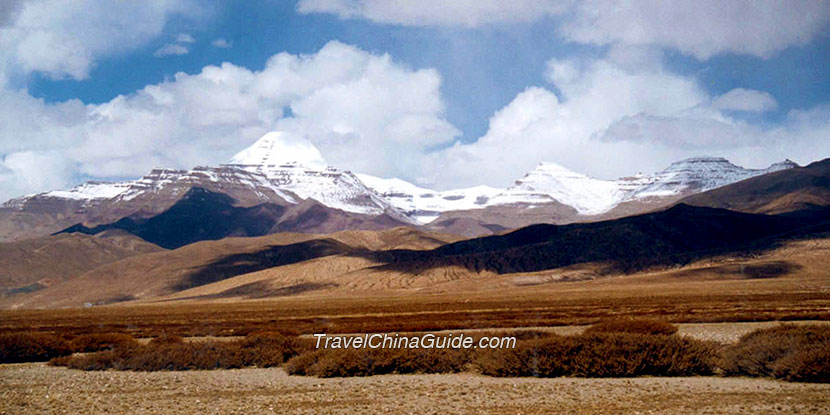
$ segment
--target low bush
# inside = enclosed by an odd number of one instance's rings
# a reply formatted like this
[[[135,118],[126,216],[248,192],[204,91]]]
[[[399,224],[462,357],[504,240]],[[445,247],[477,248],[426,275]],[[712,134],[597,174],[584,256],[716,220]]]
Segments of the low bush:
[[[600,322],[591,326],[585,330],[585,333],[626,333],[639,334],[662,335],[670,335],[674,334],[678,331],[677,327],[667,322],[654,320],[640,319],[632,319],[628,320],[609,320]]]
[[[45,333],[31,333],[23,332],[21,333],[14,333],[0,334],[0,363],[18,363],[25,362],[46,361],[55,357],[67,355],[71,353],[71,347],[65,339],[56,335]]]
[[[619,333],[595,334],[590,333],[577,336],[556,336],[521,342],[513,349],[488,350],[479,354],[474,364],[486,375],[503,377],[514,376],[555,377],[562,376],[599,377],[664,376],[708,375],[714,372],[717,353],[714,344],[675,336]]]
[[[288,361],[285,367],[288,374],[327,377],[342,377],[390,374],[454,373],[463,371],[471,361],[471,352],[461,349],[410,349],[406,348],[394,349],[321,349],[300,355]]]
[[[71,340],[70,345],[73,352],[87,353],[105,350],[124,345],[136,345],[137,342],[131,335],[122,333],[96,333],[94,334],[88,334],[79,336]]]
[[[721,364],[725,374],[736,376],[769,376],[788,380],[824,382],[830,381],[830,326],[816,325],[784,325],[773,328],[758,330],[742,337],[736,345],[726,348]]]
[[[618,333],[585,334],[577,336],[561,336],[539,332],[520,338],[515,348],[466,350],[448,349],[319,349],[290,359],[285,366],[288,374],[327,377],[364,376],[394,373],[446,373],[463,371],[469,368],[476,368],[483,374],[493,376],[529,376],[546,377],[567,376],[600,377],[707,375],[714,372],[718,348],[714,344],[676,336]]]
[[[125,343],[108,350],[65,358],[54,359],[50,364],[85,370],[104,370],[108,369],[142,371],[233,369],[245,367],[267,367],[276,366],[308,347],[307,342],[273,333],[254,333],[242,339],[227,341],[218,340],[201,342],[187,342],[180,338],[170,336],[154,339],[145,345]]]
[[[171,334],[162,334],[162,335],[152,338],[149,343],[151,345],[176,344],[180,344],[185,342],[184,338],[180,336]]]

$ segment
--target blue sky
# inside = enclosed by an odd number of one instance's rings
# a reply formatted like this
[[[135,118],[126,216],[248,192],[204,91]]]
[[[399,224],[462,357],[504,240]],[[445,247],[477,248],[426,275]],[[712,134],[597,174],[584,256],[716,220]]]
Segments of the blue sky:
[[[161,0],[139,3],[93,0],[66,3],[43,0],[15,0],[0,9],[0,108],[10,108],[0,125],[0,199],[77,184],[84,179],[134,178],[155,166],[187,168],[197,164],[219,164],[270,129],[290,130],[317,145],[330,163],[342,168],[386,177],[397,176],[423,185],[444,188],[482,184],[505,186],[541,161],[552,161],[583,173],[605,178],[657,170],[676,159],[703,154],[725,156],[740,164],[758,168],[787,156],[803,164],[829,155],[830,107],[830,5],[820,1],[690,2],[668,1],[655,8],[638,1],[623,7],[611,0],[577,3],[544,0],[431,2],[382,2],[373,0],[233,1],[212,3]],[[268,66],[281,53],[288,57],[284,64]]]

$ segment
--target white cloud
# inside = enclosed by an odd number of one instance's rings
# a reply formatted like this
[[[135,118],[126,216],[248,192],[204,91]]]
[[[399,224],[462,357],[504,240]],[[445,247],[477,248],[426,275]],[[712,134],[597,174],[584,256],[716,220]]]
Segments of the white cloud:
[[[216,47],[217,48],[228,48],[232,47],[232,42],[230,42],[223,38],[219,38],[217,39],[216,39],[211,42],[212,46]]]
[[[788,47],[806,44],[830,23],[830,2],[818,0],[677,0],[655,1],[593,0],[577,2],[566,0],[533,0],[511,1],[483,0],[446,1],[402,0],[392,1],[374,0],[301,0],[296,7],[300,13],[330,13],[342,18],[363,18],[379,23],[412,26],[456,26],[475,27],[493,23],[533,21],[547,16],[556,16],[559,35],[569,40],[589,44],[649,45],[675,49],[703,60],[722,53],[736,53],[767,57]]]
[[[191,1],[157,0],[139,2],[112,0],[81,0],[73,1],[51,0],[27,0],[19,3],[15,13],[8,15],[6,24],[0,27],[0,85],[11,79],[33,72],[41,72],[52,78],[86,79],[98,57],[122,53],[142,46],[162,33],[166,23],[173,15],[180,14],[194,15],[198,9]]]
[[[709,113],[702,111],[693,115],[682,113],[675,116],[660,117],[643,114],[626,117],[615,123],[602,133],[601,140],[619,145],[639,145],[645,148],[659,148],[670,149],[673,154],[685,155],[704,154],[722,156],[738,164],[754,167],[762,167],[789,158],[804,164],[829,156],[827,138],[830,134],[830,106],[820,106],[807,111],[791,111],[784,122],[771,128],[763,128],[726,117],[715,111]],[[650,156],[645,151],[642,156]]]
[[[301,0],[297,5],[298,12],[303,14],[316,13],[327,13],[336,15],[341,18],[364,18],[379,23],[385,23],[409,26],[447,26],[458,25],[473,27],[500,22],[518,22],[529,21],[547,15],[556,15],[566,11],[573,0],[514,0],[510,1],[490,0],[456,0],[452,1],[434,0],[389,1],[381,0]]]
[[[64,188],[71,182],[72,166],[62,154],[54,151],[25,151],[10,154],[0,158],[0,199],[4,200],[10,196],[29,193],[33,189],[43,189]]]
[[[229,63],[206,67],[196,74],[179,73],[172,79],[98,105],[85,105],[77,100],[51,105],[22,92],[0,92],[0,154],[6,154],[0,191],[0,199],[64,186],[71,177],[136,177],[158,166],[180,168],[222,163],[270,130],[283,129],[302,135],[314,142],[333,166],[376,174],[409,175],[432,146],[451,142],[459,132],[443,118],[444,105],[440,96],[440,76],[433,70],[415,70],[404,67],[385,55],[377,56],[338,42],[332,42],[313,55],[278,54],[270,59],[262,71],[253,71]],[[36,154],[48,154],[57,160],[50,163],[61,168],[38,170]],[[27,175],[38,176],[36,180],[18,183],[18,178]],[[285,118],[286,108],[291,108],[292,117]]]
[[[153,56],[158,57],[185,55],[189,53],[189,49],[185,46],[180,44],[174,43],[166,44],[154,52]]]
[[[671,0],[654,2],[609,0],[592,0],[580,3],[573,18],[564,23],[561,32],[567,38],[581,43],[602,44],[655,45],[676,49],[700,59],[707,59],[714,55],[727,52],[767,57],[790,46],[804,45],[830,23],[830,3],[818,0],[699,0],[691,2],[684,0]]]
[[[174,42],[166,44],[154,52],[153,56],[159,58],[170,56],[179,56],[188,54],[190,51],[188,45],[196,42],[195,38],[189,34],[182,33],[175,36]]]
[[[176,42],[179,43],[183,43],[187,44],[196,42],[195,38],[191,35],[186,33],[181,33],[176,36]]]
[[[408,175],[416,168],[421,157],[430,147],[450,142],[460,132],[443,118],[444,105],[440,95],[440,76],[433,70],[412,71],[397,65],[387,56],[373,56],[338,43],[332,43],[312,57],[299,58],[282,53],[271,59],[264,71],[260,88],[267,94],[285,93],[298,96],[289,103],[294,117],[280,121],[277,128],[295,131],[308,137],[321,148],[326,159],[335,165],[372,174]]]
[[[613,122],[625,116],[643,112],[652,114],[669,115],[708,101],[706,93],[692,80],[665,72],[657,61],[648,58],[649,54],[639,54],[642,65],[636,71],[609,59],[597,60],[552,60],[548,62],[548,79],[555,84],[562,96],[561,102],[550,90],[539,87],[529,88],[491,118],[488,132],[475,143],[457,145],[436,158],[436,163],[449,166],[448,171],[435,179],[441,187],[452,186],[455,181],[460,186],[479,184],[482,179],[492,185],[506,186],[542,161],[554,161],[574,170],[602,177],[618,177],[639,169],[661,168],[666,159],[636,161],[639,166],[634,166],[634,160],[616,160],[622,150],[631,153],[631,149],[622,149],[614,143],[598,143],[593,137]]]
[[[625,52],[612,50],[604,60],[550,60],[547,77],[561,93],[561,99],[543,87],[532,87],[517,95],[515,99],[491,118],[487,133],[476,142],[468,144],[458,143],[444,151],[430,156],[428,166],[436,173],[422,172],[422,184],[434,184],[442,188],[480,184],[506,186],[542,161],[552,161],[576,171],[602,178],[615,178],[641,172],[648,173],[660,170],[677,160],[700,155],[718,155],[750,167],[763,167],[788,157],[804,164],[828,156],[827,138],[830,133],[830,107],[820,107],[804,112],[792,112],[784,123],[775,127],[759,127],[731,117],[723,110],[763,111],[774,105],[774,99],[763,91],[736,90],[713,99],[692,79],[664,71],[655,56],[647,50]]]
[[[712,104],[713,108],[721,110],[743,111],[750,112],[765,112],[775,110],[778,106],[777,102],[768,92],[740,88],[736,88],[714,99]]]

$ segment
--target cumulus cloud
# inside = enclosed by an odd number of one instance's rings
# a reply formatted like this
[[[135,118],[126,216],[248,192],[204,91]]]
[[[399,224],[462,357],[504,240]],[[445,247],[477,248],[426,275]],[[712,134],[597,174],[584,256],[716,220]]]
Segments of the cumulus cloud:
[[[703,60],[722,53],[736,53],[767,57],[787,47],[806,44],[830,23],[830,3],[818,0],[736,0],[732,1],[706,0],[694,1],[678,0],[658,1],[591,0],[579,2],[565,0],[533,0],[511,1],[482,0],[448,1],[399,0],[394,2],[378,0],[301,0],[296,8],[302,13],[328,13],[344,18],[363,18],[379,23],[412,26],[458,26],[475,27],[493,23],[530,21],[549,16],[557,17],[558,34],[568,40],[590,44],[653,45],[675,49]]]
[[[629,52],[611,51],[604,59],[553,59],[548,62],[548,79],[558,88],[559,96],[544,87],[529,87],[490,119],[488,132],[476,142],[468,144],[458,143],[444,151],[430,155],[429,164],[438,174],[424,174],[421,178],[424,184],[434,183],[439,187],[468,186],[483,183],[505,187],[542,161],[555,162],[573,170],[602,178],[615,178],[640,172],[649,173],[660,170],[677,160],[700,155],[724,156],[735,162],[751,167],[762,167],[789,157],[804,164],[827,155],[826,140],[830,127],[827,121],[830,110],[823,106],[806,112],[792,111],[783,124],[773,127],[761,127],[730,117],[728,111],[761,111],[771,108],[776,100],[763,91],[734,90],[719,97],[711,97],[692,79],[665,71],[653,54],[646,50]]]
[[[514,0],[510,1],[490,0],[457,0],[453,1],[431,0],[406,1],[364,0],[300,0],[297,6],[298,13],[326,13],[333,14],[341,18],[364,18],[375,22],[411,26],[447,26],[458,25],[473,27],[500,22],[516,22],[529,21],[547,15],[556,15],[565,11],[574,2],[570,0]]]
[[[309,139],[318,146],[330,163],[339,167],[374,174],[392,174],[406,176],[431,147],[452,142],[458,131],[443,118],[444,106],[440,96],[440,76],[433,70],[416,70],[405,67],[385,55],[375,55],[338,42],[331,42],[313,55],[278,54],[272,57],[261,71],[254,71],[228,63],[205,67],[197,74],[178,73],[172,79],[98,105],[70,101],[56,104],[46,103],[23,92],[0,92],[0,154],[6,154],[0,186],[0,199],[64,186],[71,177],[136,177],[157,166],[180,168],[222,163],[266,132],[277,129],[293,132]],[[47,155],[61,168],[38,171],[36,162]],[[38,180],[12,185],[18,178],[30,174],[43,177]]]
[[[73,170],[72,166],[62,154],[54,151],[39,152],[25,151],[3,156],[0,160],[0,197],[4,200],[10,195],[28,194],[33,189],[48,189],[63,188],[71,183]]]
[[[613,122],[627,115],[642,113],[669,115],[708,102],[708,96],[693,80],[666,72],[651,54],[643,52],[637,54],[613,53],[611,58],[597,60],[583,59],[553,59],[548,62],[547,78],[559,89],[561,99],[548,89],[540,87],[532,87],[519,94],[514,100],[490,119],[488,132],[475,143],[456,145],[434,158],[434,164],[448,166],[447,171],[434,177],[424,177],[425,182],[433,181],[441,187],[448,187],[455,181],[460,186],[479,184],[484,179],[488,184],[506,186],[542,161],[554,161],[574,170],[602,177],[615,177],[630,173],[637,168],[648,170],[662,167],[666,159],[635,161],[631,159],[617,160],[621,150],[631,157],[638,149],[623,149],[615,143],[599,141],[592,137]],[[635,56],[640,63],[635,70],[630,61],[619,63],[612,56]]]
[[[0,18],[5,17],[7,24],[0,26],[0,78],[0,85],[15,77],[23,76],[32,72],[39,72],[56,79],[86,79],[97,58],[120,53],[139,47],[161,34],[167,21],[175,14],[191,15],[197,12],[198,7],[190,1],[158,0],[137,2],[112,0],[81,0],[68,2],[60,0],[29,0],[20,2],[14,1],[0,10]]]

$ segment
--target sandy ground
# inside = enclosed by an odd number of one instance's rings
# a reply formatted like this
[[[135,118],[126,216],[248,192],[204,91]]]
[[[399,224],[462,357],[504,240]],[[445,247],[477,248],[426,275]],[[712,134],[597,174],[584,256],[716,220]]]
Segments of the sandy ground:
[[[789,383],[770,380],[706,377],[670,378],[598,379],[561,378],[551,379],[520,378],[498,379],[468,373],[448,375],[390,375],[361,378],[322,379],[289,376],[281,369],[250,369],[215,371],[135,373],[131,372],[87,372],[50,367],[43,364],[0,365],[0,414],[301,414],[353,414],[372,413],[395,414],[793,414],[830,414],[830,385]]]

